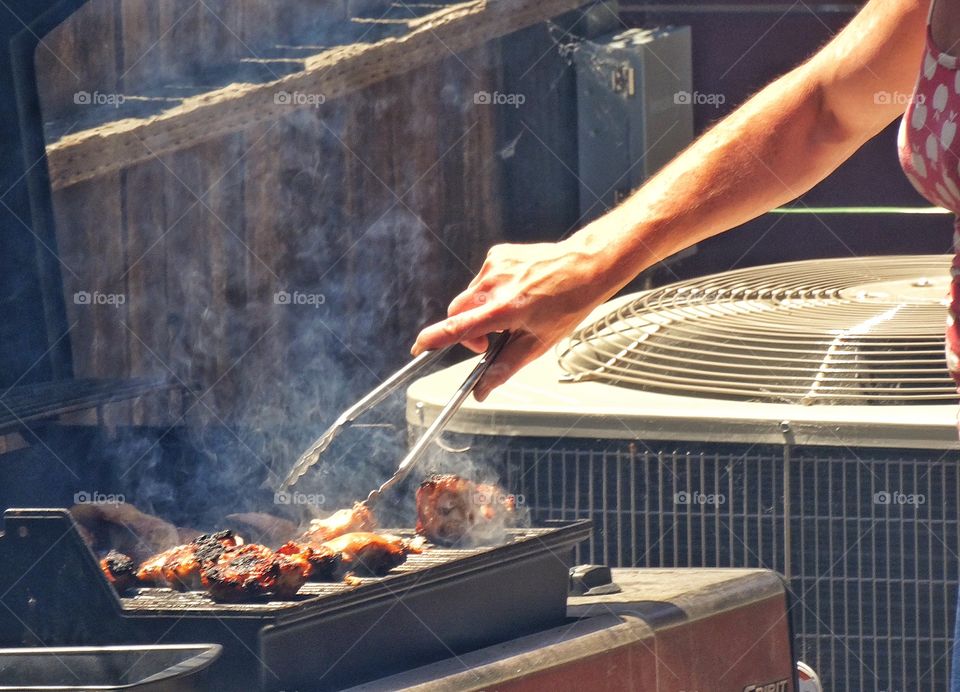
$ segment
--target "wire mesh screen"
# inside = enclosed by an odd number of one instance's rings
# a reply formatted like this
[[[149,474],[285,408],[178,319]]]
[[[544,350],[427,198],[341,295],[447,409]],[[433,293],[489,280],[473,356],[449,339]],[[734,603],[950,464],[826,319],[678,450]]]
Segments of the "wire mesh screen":
[[[641,442],[637,441],[491,438],[484,444],[474,438],[473,454],[482,448],[498,463],[504,484],[523,497],[535,521],[591,517],[595,527],[592,538],[578,549],[577,561],[641,567],[764,567],[789,575],[795,602],[792,613],[798,656],[818,669],[827,690],[941,691],[948,688],[949,653],[960,564],[956,510],[960,484],[954,453],[919,451]]]

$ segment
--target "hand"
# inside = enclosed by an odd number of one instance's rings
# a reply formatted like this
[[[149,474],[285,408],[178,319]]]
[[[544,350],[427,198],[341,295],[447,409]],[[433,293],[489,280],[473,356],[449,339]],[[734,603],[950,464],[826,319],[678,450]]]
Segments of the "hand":
[[[606,263],[601,254],[589,250],[575,237],[557,243],[521,244],[505,244],[492,247],[481,269],[465,291],[454,298],[448,309],[448,318],[423,329],[411,350],[414,355],[458,342],[478,353],[487,349],[487,334],[505,330],[512,331],[511,340],[474,390],[475,399],[482,401],[493,389],[506,381],[522,367],[544,353],[562,338],[569,335],[590,312],[619,288],[606,280]]]

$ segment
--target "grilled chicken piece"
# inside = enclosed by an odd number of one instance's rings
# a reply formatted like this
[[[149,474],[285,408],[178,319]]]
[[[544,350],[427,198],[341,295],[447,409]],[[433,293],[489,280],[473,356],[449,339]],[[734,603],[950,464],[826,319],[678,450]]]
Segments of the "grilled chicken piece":
[[[240,543],[231,531],[227,530],[211,534],[203,534],[189,543],[172,548],[156,555],[142,563],[136,574],[140,581],[157,585],[167,585],[178,590],[200,589],[202,583],[201,570],[206,566],[214,564],[225,550],[235,547]]]
[[[119,595],[136,585],[137,579],[134,560],[128,556],[115,550],[111,550],[99,563],[101,568],[109,582]]]
[[[361,576],[382,576],[392,569],[404,563],[408,554],[422,552],[419,543],[388,534],[377,534],[366,532],[351,532],[325,542],[320,546],[342,555],[338,575],[349,573]]]
[[[370,509],[365,505],[358,502],[352,508],[338,510],[325,519],[315,519],[311,521],[307,529],[297,541],[301,543],[316,544],[328,541],[348,533],[370,531],[376,527],[376,520]]]
[[[215,563],[201,570],[203,584],[215,600],[229,602],[246,601],[270,594],[282,599],[290,599],[305,582],[311,571],[311,566],[304,553],[276,553],[259,544],[248,544],[223,551]]]
[[[336,575],[342,559],[341,553],[335,552],[328,547],[320,544],[308,545],[291,541],[278,548],[277,553],[282,555],[301,556],[308,561],[310,568],[309,579],[313,581],[332,581],[336,579]]]
[[[514,497],[506,494],[496,485],[477,483],[452,474],[437,474],[422,482],[416,493],[417,519],[416,531],[432,542],[441,545],[448,545],[492,539],[507,526],[513,525],[516,520],[516,503]]]

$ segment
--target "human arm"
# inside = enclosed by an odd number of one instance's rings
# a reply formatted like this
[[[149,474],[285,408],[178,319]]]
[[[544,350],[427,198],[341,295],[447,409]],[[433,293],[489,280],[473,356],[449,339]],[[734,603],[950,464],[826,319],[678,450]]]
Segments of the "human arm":
[[[478,400],[570,332],[594,309],[647,267],[695,243],[743,223],[802,194],[818,183],[905,109],[904,99],[878,98],[880,92],[910,94],[920,64],[928,0],[873,0],[830,42],[811,59],[777,79],[704,134],[617,207],[568,238],[556,243],[498,245],[492,248],[483,267],[464,292],[451,301],[447,319],[423,329],[413,348],[414,353],[460,342],[477,351],[485,346],[484,334],[509,328],[514,336],[475,392]]]

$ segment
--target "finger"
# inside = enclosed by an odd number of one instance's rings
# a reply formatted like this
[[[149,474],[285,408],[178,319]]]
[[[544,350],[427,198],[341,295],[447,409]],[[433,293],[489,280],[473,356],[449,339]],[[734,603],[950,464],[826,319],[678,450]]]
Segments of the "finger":
[[[476,339],[462,340],[461,344],[470,350],[478,354],[483,353],[486,351],[489,345],[489,341],[487,337],[477,337]]]
[[[490,295],[487,291],[482,291],[475,288],[470,288],[457,295],[451,302],[448,308],[447,315],[452,316],[480,306],[485,304],[489,301]]]
[[[546,351],[539,339],[532,334],[523,334],[513,337],[478,383],[474,390],[474,397],[479,401],[485,400],[492,390],[508,381],[518,371]]]
[[[412,355],[418,355],[424,351],[437,349],[462,342],[466,344],[477,345],[479,338],[484,337],[487,333],[509,328],[509,325],[499,325],[495,314],[486,306],[482,306],[456,315],[429,326],[420,332],[411,351]]]

